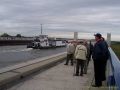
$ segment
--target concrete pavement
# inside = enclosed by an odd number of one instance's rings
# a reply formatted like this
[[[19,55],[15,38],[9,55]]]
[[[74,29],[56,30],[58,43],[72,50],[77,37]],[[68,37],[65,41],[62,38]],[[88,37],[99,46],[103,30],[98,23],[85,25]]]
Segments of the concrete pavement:
[[[75,67],[68,65],[70,66],[65,66],[64,63],[62,63],[58,65],[47,70],[32,77],[30,78],[32,79],[27,80],[16,85],[9,89],[7,90],[88,90],[93,77],[93,66],[91,62],[88,70],[88,74],[83,76],[84,77],[78,76],[79,77],[73,76],[74,68]]]

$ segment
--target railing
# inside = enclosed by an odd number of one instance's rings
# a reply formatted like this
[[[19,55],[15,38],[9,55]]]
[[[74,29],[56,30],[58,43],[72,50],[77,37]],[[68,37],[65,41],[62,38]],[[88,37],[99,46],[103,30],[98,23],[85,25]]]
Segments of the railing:
[[[108,71],[108,81],[107,79],[108,82],[109,90],[120,90],[120,61],[114,52],[111,48],[109,48],[110,54],[110,60],[108,62],[108,69],[110,69],[106,71]]]

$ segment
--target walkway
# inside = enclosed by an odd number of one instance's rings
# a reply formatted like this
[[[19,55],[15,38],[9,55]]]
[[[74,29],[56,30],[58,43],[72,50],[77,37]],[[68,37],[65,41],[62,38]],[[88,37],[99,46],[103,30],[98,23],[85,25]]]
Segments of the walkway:
[[[62,63],[47,70],[32,77],[31,78],[31,79],[25,81],[20,83],[13,87],[7,90],[103,90],[105,89],[95,88],[89,89],[89,87],[93,77],[93,66],[91,61],[88,71],[88,74],[83,76],[84,77],[78,76],[79,77],[73,76],[74,68],[75,67],[68,65],[70,66],[65,66],[64,63]]]

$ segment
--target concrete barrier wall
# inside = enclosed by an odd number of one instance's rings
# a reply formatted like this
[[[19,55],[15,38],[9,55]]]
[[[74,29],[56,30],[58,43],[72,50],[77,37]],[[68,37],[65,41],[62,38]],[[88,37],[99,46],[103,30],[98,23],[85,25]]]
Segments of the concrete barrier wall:
[[[19,64],[14,66],[4,68],[0,70],[0,90],[2,90],[2,88],[7,86],[7,84],[11,83],[24,77],[30,75],[35,72],[42,70],[46,68],[50,68],[49,67],[54,65],[56,63],[62,61],[66,58],[66,52],[58,54],[52,56],[39,59],[34,60],[24,63]]]

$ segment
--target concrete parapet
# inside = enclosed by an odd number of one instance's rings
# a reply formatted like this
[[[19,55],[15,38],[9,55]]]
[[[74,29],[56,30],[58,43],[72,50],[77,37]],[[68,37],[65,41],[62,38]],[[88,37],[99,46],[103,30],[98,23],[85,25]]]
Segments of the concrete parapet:
[[[63,53],[62,53],[51,56],[39,59],[34,60],[27,62],[19,64],[14,66],[8,67],[5,68],[0,70],[0,90],[4,90],[1,88],[3,88],[8,84],[20,79],[25,76],[31,75],[32,73],[42,70],[46,68],[48,68],[58,62],[63,61],[66,57],[66,52],[65,52]]]

